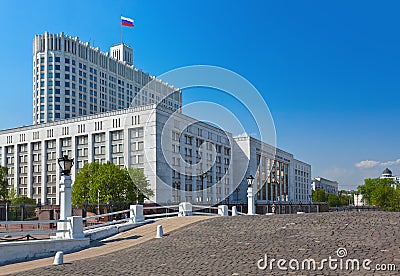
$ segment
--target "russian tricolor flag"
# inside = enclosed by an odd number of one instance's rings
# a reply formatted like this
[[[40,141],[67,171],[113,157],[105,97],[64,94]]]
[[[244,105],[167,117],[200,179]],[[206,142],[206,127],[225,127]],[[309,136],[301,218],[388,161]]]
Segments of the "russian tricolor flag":
[[[134,27],[134,20],[126,17],[121,16],[121,24],[124,26],[130,27]]]

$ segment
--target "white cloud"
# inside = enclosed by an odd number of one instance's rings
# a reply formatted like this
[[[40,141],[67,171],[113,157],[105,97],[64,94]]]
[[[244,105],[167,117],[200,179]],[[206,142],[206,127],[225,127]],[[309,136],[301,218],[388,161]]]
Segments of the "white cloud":
[[[363,160],[365,161],[361,161],[355,164],[356,167],[361,168],[371,168],[376,166],[380,163],[378,161],[368,160]]]
[[[364,160],[359,162],[354,165],[359,168],[366,169],[376,167],[387,167],[395,165],[400,164],[400,159],[398,159],[394,161],[388,161],[384,162],[371,160]]]

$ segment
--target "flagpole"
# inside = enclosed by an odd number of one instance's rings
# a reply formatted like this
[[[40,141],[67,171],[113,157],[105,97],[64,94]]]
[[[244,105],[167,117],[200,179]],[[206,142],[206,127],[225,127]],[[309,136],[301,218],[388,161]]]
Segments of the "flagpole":
[[[121,19],[122,15],[121,13],[120,22],[120,44],[124,43],[122,41],[122,24]]]

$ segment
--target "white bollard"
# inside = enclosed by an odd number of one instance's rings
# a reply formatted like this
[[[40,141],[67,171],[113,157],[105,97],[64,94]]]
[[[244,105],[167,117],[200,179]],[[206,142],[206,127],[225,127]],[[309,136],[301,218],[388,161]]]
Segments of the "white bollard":
[[[228,216],[228,206],[226,205],[219,205],[218,208],[218,215],[223,216]]]
[[[63,263],[63,251],[57,251],[54,259],[53,265],[62,265]]]
[[[163,230],[162,225],[158,225],[157,228],[157,233],[156,238],[162,238],[163,236]]]
[[[232,216],[237,216],[238,215],[237,211],[237,207],[235,206],[233,206],[232,209]]]

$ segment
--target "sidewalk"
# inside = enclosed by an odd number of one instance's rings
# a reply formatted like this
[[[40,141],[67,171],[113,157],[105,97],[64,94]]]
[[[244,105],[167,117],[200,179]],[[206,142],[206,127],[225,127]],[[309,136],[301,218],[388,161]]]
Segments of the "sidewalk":
[[[157,221],[119,234],[102,241],[95,241],[91,243],[91,247],[84,249],[80,251],[68,254],[64,254],[64,263],[74,262],[72,261],[96,257],[102,255],[118,251],[125,248],[131,247],[149,240],[155,238],[157,226],[162,224],[163,228],[164,234],[168,234],[170,232],[193,223],[207,219],[212,218],[212,216],[190,216],[185,217],[176,217]],[[29,270],[42,267],[48,266],[53,264],[54,257],[46,258],[1,266],[0,275],[5,275]]]

